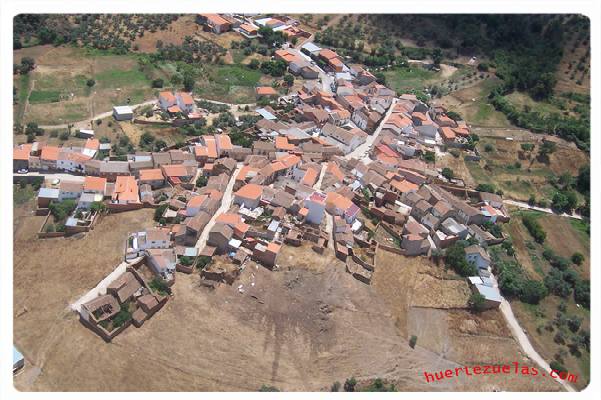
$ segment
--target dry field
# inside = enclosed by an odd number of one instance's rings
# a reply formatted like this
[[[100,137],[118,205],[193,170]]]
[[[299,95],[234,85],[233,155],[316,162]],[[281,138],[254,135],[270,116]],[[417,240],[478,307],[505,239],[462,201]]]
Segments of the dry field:
[[[185,36],[194,36],[202,29],[195,21],[195,15],[185,15],[179,17],[177,20],[169,24],[169,28],[163,31],[159,30],[155,32],[145,31],[143,37],[137,37],[133,44],[138,45],[138,51],[142,53],[151,53],[156,51],[156,44],[159,39],[165,44],[181,45]]]

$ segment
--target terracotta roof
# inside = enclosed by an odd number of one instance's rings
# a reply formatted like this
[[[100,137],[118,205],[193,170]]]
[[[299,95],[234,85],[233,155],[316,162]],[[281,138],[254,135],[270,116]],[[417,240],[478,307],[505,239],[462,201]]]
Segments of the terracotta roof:
[[[241,29],[242,29],[247,32],[250,33],[256,32],[258,30],[257,27],[254,26],[249,24],[242,24],[238,27]]]
[[[270,242],[267,246],[267,250],[273,253],[277,254],[279,251],[281,247],[281,245],[274,242]]]
[[[304,207],[300,209],[298,213],[302,216],[305,217],[307,216],[309,211],[308,208]]]
[[[33,146],[32,144],[24,144],[16,148],[15,146],[13,149],[13,159],[16,160],[29,160],[30,153]]]
[[[296,147],[294,145],[289,143],[287,137],[281,136],[276,136],[275,141],[275,145],[276,149],[281,150],[292,150]]]
[[[229,24],[229,22],[218,14],[200,14],[203,16],[210,22],[215,25],[222,25]]]
[[[329,49],[325,48],[327,49],[323,49],[319,52],[319,56],[323,57],[328,60],[338,57],[338,54],[330,49]]]
[[[230,137],[227,135],[221,134],[217,134],[219,135],[215,135],[216,143],[217,143],[220,150],[229,150],[233,149],[233,145],[232,145]]]
[[[229,213],[223,213],[225,214],[220,214],[216,219],[217,224],[218,223],[222,223],[230,226],[233,227],[242,222],[243,222],[241,216],[237,214]]]
[[[105,192],[106,183],[107,182],[106,178],[91,176],[86,176],[84,182],[84,190],[97,191]]]
[[[178,105],[173,105],[169,107],[168,106],[167,110],[172,113],[178,113],[182,111]]]
[[[162,99],[168,102],[168,104],[174,104],[176,103],[176,99],[174,95],[170,92],[168,91],[164,91],[159,93],[159,99]]]
[[[248,178],[250,173],[255,173],[259,170],[256,168],[254,168],[248,165],[244,165],[240,170],[238,174],[235,179],[238,181],[243,181]]]
[[[206,136],[202,139],[204,139],[207,149],[209,159],[210,158],[216,158],[218,157],[215,137],[210,136]]]
[[[58,160],[59,152],[60,152],[60,148],[55,146],[46,146],[42,148],[40,159],[43,160],[47,160],[54,161]]]
[[[313,168],[309,168],[304,175],[301,181],[301,183],[306,185],[309,186],[313,186],[316,182],[318,178],[320,172]]]
[[[326,169],[326,172],[333,175],[339,182],[342,182],[344,178],[344,174],[343,173],[335,162],[328,162]]]
[[[100,143],[98,139],[88,138],[83,148],[96,150],[100,148]]]
[[[188,93],[183,92],[179,92],[178,95],[182,102],[186,105],[192,105],[194,104],[194,100],[192,96]]]
[[[455,133],[452,128],[448,127],[440,127],[439,129],[442,137],[447,140],[454,140],[456,136]]]
[[[353,204],[351,200],[335,192],[329,192],[326,197],[326,206],[334,206],[338,209],[347,211],[346,210],[350,208]]]
[[[420,112],[414,112],[412,115],[412,117],[415,117],[421,120],[422,121],[427,121],[428,118],[427,117],[424,113]]]
[[[172,165],[162,165],[161,168],[165,176],[170,177],[179,177],[188,176],[188,172],[185,166],[181,164],[176,164]]]
[[[146,169],[140,170],[140,181],[144,181],[163,180],[164,178],[163,174],[161,170],[161,169],[157,168],[158,169]]]
[[[262,86],[256,88],[256,93],[260,96],[274,96],[278,94],[276,90],[273,88],[269,86]]]
[[[397,189],[399,192],[404,193],[418,190],[419,186],[406,180],[405,179],[401,181],[393,179],[392,181],[391,179],[390,185]]]
[[[258,185],[254,184],[246,184],[238,190],[235,194],[237,196],[243,197],[249,199],[257,199],[261,197],[263,190],[263,186]]]
[[[278,159],[278,161],[282,163],[285,167],[285,168],[289,168],[297,164],[301,161],[300,157],[293,154],[288,155]]]
[[[117,176],[115,184],[115,188],[112,196],[114,200],[127,201],[139,201],[138,190],[138,186],[135,177],[129,175],[127,176]]]

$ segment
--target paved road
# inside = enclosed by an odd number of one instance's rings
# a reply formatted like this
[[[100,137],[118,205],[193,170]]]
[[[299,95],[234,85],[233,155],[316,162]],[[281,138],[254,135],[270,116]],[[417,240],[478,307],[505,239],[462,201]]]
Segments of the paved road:
[[[549,365],[536,351],[531,344],[528,338],[519,324],[513,313],[510,305],[507,300],[503,299],[500,306],[500,310],[504,317],[514,337],[518,342],[522,349],[530,359],[538,364],[542,369],[548,373],[550,373],[551,369]],[[567,391],[573,392],[575,391],[573,387],[564,381],[556,378],[556,381],[562,385]]]
[[[333,220],[334,216],[329,214],[326,210],[324,213],[324,217],[326,220],[326,225],[325,230],[328,235],[328,248],[335,250],[334,247],[333,226]]]
[[[377,137],[380,133],[384,125],[391,115],[395,105],[398,99],[394,98],[386,114],[382,119],[379,125],[376,129],[373,134],[367,137],[366,142],[359,146],[353,151],[345,156],[346,160],[353,158],[362,159],[364,154],[370,149]]]
[[[233,173],[227,186],[223,196],[221,205],[215,214],[211,218],[205,227],[198,240],[195,247],[201,250],[206,246],[206,244],[210,230],[212,229],[218,216],[219,215],[225,212],[230,208],[232,201],[232,193],[234,184],[236,179],[235,179],[243,165],[243,163],[238,163],[236,170]]]
[[[567,217],[575,219],[582,220],[582,216],[575,213],[573,214],[569,214],[565,213],[559,214],[555,212],[549,208],[545,208],[534,206],[532,206],[525,202],[517,201],[508,199],[504,199],[503,202],[506,204],[514,206],[521,208],[526,209],[542,212],[544,213],[558,215],[563,217]]]
[[[323,162],[321,168],[320,175],[317,181],[313,186],[314,189],[316,190],[320,190],[322,184],[323,178],[324,178],[328,163]]]

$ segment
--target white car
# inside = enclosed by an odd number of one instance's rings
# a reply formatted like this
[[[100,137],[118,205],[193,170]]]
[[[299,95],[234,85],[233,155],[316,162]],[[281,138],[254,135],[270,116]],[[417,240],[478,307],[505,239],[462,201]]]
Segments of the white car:
[[[20,169],[16,172],[19,174],[27,174],[29,172],[28,169]]]

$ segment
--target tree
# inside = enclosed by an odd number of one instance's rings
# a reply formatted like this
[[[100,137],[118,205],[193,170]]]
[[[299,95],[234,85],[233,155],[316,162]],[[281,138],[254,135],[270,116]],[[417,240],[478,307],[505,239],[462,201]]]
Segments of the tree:
[[[36,136],[40,136],[44,134],[44,129],[40,128],[37,123],[33,122],[29,122],[31,123],[28,123],[25,130],[25,134],[27,135],[32,134]]]
[[[479,293],[473,293],[470,297],[468,301],[468,304],[471,311],[477,313],[483,311],[486,307],[486,300],[484,296]]]
[[[357,383],[356,379],[353,377],[346,379],[345,383],[344,384],[344,391],[347,392],[353,392],[355,391],[355,387]]]
[[[588,309],[590,306],[590,281],[586,280],[576,282],[574,289],[574,299],[576,303],[580,304],[584,307]]]
[[[433,50],[432,54],[433,64],[437,67],[439,66],[442,60],[443,54],[441,49],[437,48]]]
[[[435,162],[435,153],[430,151],[425,151],[424,156],[423,156],[425,161],[430,162]]]
[[[91,88],[92,87],[94,86],[96,82],[95,81],[94,79],[89,79],[86,81],[86,85]]]
[[[24,75],[29,73],[29,72],[35,68],[35,62],[33,58],[29,57],[23,57],[21,60],[20,69],[19,67],[19,72]]]
[[[341,386],[340,382],[337,381],[333,383],[330,390],[332,392],[339,392]]]
[[[576,180],[576,189],[580,192],[584,194],[588,194],[590,191],[590,165],[589,167],[588,165],[583,167],[579,170],[579,174]]]
[[[286,74],[283,79],[287,86],[291,87],[292,86],[294,82],[294,78],[293,75],[289,74]]]
[[[534,149],[534,144],[528,143],[522,143],[520,146],[523,151],[530,152]]]
[[[77,204],[74,200],[65,200],[61,202],[52,203],[49,205],[49,209],[54,218],[57,222],[65,220],[70,213],[76,208]]]
[[[490,152],[494,151],[494,148],[492,144],[488,143],[486,144],[485,144],[484,148],[485,152]]]
[[[557,148],[556,143],[548,141],[544,141],[542,145],[539,148],[539,152],[538,154],[540,158],[547,158],[549,154],[551,154],[556,151]]]
[[[522,222],[536,242],[541,243],[545,242],[546,234],[542,228],[542,227],[535,218],[531,215],[524,215],[522,218]]]
[[[193,90],[195,83],[195,79],[191,72],[185,71],[182,82],[185,91],[191,92]]]
[[[453,270],[457,273],[462,276],[471,276],[477,274],[477,268],[474,264],[467,261],[464,247],[462,243],[457,242],[447,248],[445,255],[445,265]]]
[[[538,304],[543,298],[547,296],[548,292],[544,284],[538,281],[534,280],[526,280],[522,285],[520,295],[519,297],[522,302],[530,304]]]
[[[152,88],[163,88],[164,84],[164,80],[160,78],[159,78],[152,80]]]
[[[478,184],[476,188],[477,191],[482,192],[495,193],[495,189],[494,185],[487,183],[480,183],[482,184]]]
[[[90,210],[94,212],[99,213],[103,212],[106,210],[106,206],[103,202],[97,201],[96,201],[91,204]]]
[[[154,214],[154,220],[158,222],[159,222],[168,206],[168,205],[169,204],[165,203],[156,208]]]
[[[577,265],[581,265],[585,258],[584,259],[584,255],[578,252],[575,252],[571,257],[572,262]]]
[[[248,67],[254,70],[258,69],[260,67],[260,63],[257,59],[253,59],[249,61]]]
[[[451,169],[447,167],[446,167],[442,169],[442,175],[446,178],[450,180],[454,178],[454,171]]]
[[[140,147],[145,147],[152,144],[155,140],[156,139],[155,136],[148,132],[144,132],[140,137],[140,141],[139,143]]]
[[[60,133],[59,138],[62,141],[66,141],[69,137],[69,132],[65,131]]]
[[[416,335],[412,335],[409,341],[409,345],[412,349],[415,348],[415,347],[417,340],[418,339]]]

